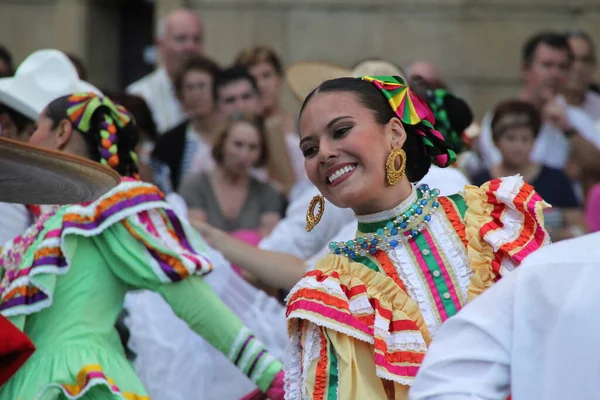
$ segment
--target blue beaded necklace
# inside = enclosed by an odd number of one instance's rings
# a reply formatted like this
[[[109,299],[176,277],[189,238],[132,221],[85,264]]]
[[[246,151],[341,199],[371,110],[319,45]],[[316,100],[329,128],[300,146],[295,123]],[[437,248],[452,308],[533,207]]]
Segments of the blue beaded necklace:
[[[331,253],[346,256],[353,259],[359,256],[364,256],[369,253],[374,254],[379,250],[385,251],[396,248],[401,243],[406,243],[410,240],[416,237],[425,229],[427,224],[440,205],[438,201],[439,189],[430,189],[428,185],[422,184],[417,189],[417,200],[404,212],[398,216],[392,221],[387,222],[386,226],[378,229],[374,233],[370,233],[345,242],[330,242],[329,247]]]

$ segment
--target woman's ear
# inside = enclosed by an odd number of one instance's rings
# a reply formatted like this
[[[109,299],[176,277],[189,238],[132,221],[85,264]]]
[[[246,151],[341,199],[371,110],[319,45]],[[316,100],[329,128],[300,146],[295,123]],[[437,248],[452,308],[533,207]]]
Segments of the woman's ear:
[[[63,150],[68,143],[73,133],[73,125],[66,119],[64,119],[59,122],[58,126],[55,131],[56,132],[55,137],[55,144],[57,150]]]
[[[399,118],[393,117],[388,123],[388,128],[391,135],[391,141],[392,147],[402,147],[406,140],[406,131],[403,124]]]

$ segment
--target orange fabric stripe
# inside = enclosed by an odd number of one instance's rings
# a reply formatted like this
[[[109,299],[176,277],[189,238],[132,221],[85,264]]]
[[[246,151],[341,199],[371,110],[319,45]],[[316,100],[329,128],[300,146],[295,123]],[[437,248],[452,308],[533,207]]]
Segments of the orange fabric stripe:
[[[140,188],[132,188],[126,193],[120,192],[111,197],[104,200],[99,204],[92,216],[84,216],[74,213],[68,213],[64,215],[64,221],[76,223],[83,223],[97,220],[102,213],[116,204],[127,199],[141,195],[156,194],[160,193],[157,189],[142,187]]]
[[[328,351],[327,340],[324,332],[324,328],[319,328],[320,332],[321,341],[320,354],[319,360],[317,364],[315,378],[315,385],[313,393],[313,400],[323,400],[324,398],[325,390],[327,386],[327,381],[328,373],[327,368],[329,363],[328,356]]]
[[[438,197],[438,201],[442,206],[446,215],[454,229],[460,238],[465,248],[468,248],[468,241],[466,237],[466,232],[465,225],[460,216],[453,202],[445,197]]]
[[[347,301],[343,300],[320,291],[316,289],[306,288],[297,291],[288,301],[288,305],[292,304],[300,298],[311,300],[318,300],[326,305],[334,307],[340,310],[349,311],[349,305]]]
[[[156,251],[157,255],[161,258],[161,260],[171,266],[180,277],[186,278],[190,275],[188,271],[177,257],[169,255]],[[136,239],[141,241],[146,244],[147,247],[157,250],[148,243],[133,229],[131,225],[127,220],[123,220],[122,222],[130,234]]]
[[[400,289],[406,292],[406,288],[404,284],[398,275],[397,271],[395,267],[389,258],[389,257],[385,251],[378,251],[375,256],[376,259],[379,263],[386,274],[388,276],[397,284]]]

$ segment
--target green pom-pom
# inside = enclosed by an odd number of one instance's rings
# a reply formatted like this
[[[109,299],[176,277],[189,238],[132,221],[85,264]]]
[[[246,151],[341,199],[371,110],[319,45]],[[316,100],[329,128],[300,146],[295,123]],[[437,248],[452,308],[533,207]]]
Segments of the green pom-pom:
[[[117,146],[118,145],[114,144],[109,148],[109,152],[114,155],[115,154],[117,154],[118,148],[117,150]]]
[[[106,130],[101,130],[100,133],[101,138],[105,139],[109,139],[110,137],[110,133]]]

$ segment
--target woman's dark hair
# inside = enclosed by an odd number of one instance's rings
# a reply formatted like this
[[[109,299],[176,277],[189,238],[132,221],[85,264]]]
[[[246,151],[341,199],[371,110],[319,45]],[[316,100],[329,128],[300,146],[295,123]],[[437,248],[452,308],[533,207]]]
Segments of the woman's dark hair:
[[[355,78],[338,78],[323,82],[320,86],[313,90],[305,99],[300,110],[300,117],[312,97],[317,93],[338,92],[347,92],[354,93],[361,104],[372,112],[377,123],[384,125],[388,123],[391,119],[397,116],[392,109],[387,100],[379,90],[370,82]],[[406,131],[407,135],[403,148],[407,155],[406,174],[410,182],[416,182],[421,180],[426,175],[431,165],[431,159],[426,155],[424,145],[421,138],[414,130],[421,129],[414,126],[403,124]]]
[[[50,118],[53,122],[52,130],[56,128],[62,120],[67,120],[72,124],[74,129],[78,130],[81,134],[86,144],[91,160],[100,162],[102,158],[101,153],[102,145],[100,132],[106,116],[110,116],[110,111],[107,106],[101,106],[96,109],[93,114],[90,123],[90,129],[86,132],[81,132],[71,121],[66,111],[70,108],[70,94],[59,98],[51,102],[46,109],[46,116]],[[131,121],[121,128],[116,125],[116,134],[113,144],[117,145],[117,154],[120,162],[113,169],[117,171],[121,176],[137,177],[138,171],[137,163],[133,156],[139,137],[139,132],[132,117]]]
[[[103,93],[117,104],[119,104],[126,108],[134,117],[139,130],[144,132],[152,142],[155,142],[158,136],[157,126],[154,120],[153,115],[146,101],[140,96],[130,94],[123,91],[117,91],[113,92],[109,91],[103,91]]]
[[[224,153],[223,148],[233,126],[240,122],[245,122],[256,128],[259,134],[260,140],[260,155],[254,167],[261,167],[266,165],[269,155],[267,140],[267,136],[264,118],[250,113],[233,112],[217,131],[213,142],[212,153],[213,158],[218,165],[222,165],[224,161]]]
[[[494,110],[494,115],[491,122],[492,138],[496,143],[508,129],[518,127],[526,127],[531,129],[535,139],[538,136],[542,123],[540,114],[536,108],[530,103],[515,99],[511,99],[500,103]]]

